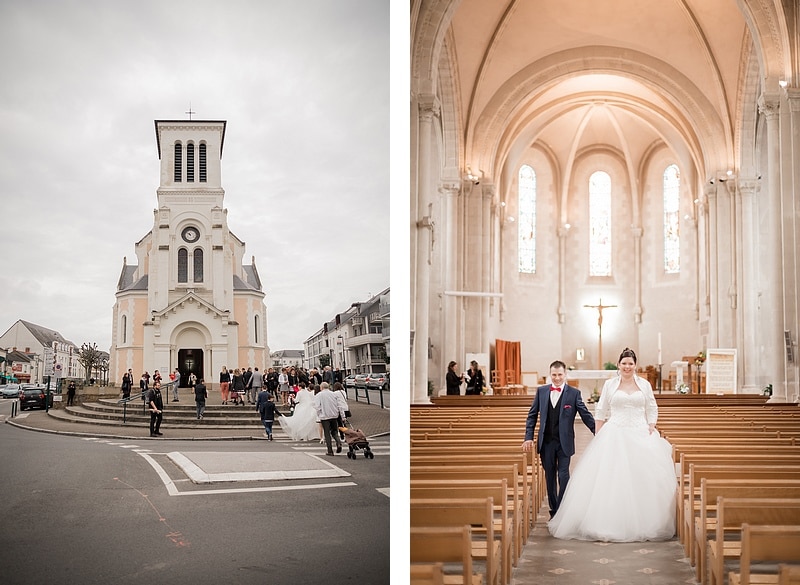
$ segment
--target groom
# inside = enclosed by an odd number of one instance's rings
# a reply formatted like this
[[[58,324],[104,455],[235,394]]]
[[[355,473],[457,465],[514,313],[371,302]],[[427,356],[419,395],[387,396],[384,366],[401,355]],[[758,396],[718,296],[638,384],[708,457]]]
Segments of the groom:
[[[533,447],[534,430],[540,413],[541,419],[538,433],[536,450],[540,455],[545,474],[550,513],[550,519],[554,516],[558,508],[569,480],[570,457],[575,453],[574,433],[574,423],[576,414],[580,415],[582,422],[595,434],[595,420],[583,402],[579,390],[566,384],[566,366],[562,361],[556,360],[550,366],[550,377],[552,384],[539,386],[527,417],[525,439],[522,445],[523,451],[530,451]]]

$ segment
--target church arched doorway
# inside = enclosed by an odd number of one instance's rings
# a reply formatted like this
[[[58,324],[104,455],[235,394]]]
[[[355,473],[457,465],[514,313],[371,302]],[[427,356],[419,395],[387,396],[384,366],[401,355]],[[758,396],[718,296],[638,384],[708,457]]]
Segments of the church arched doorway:
[[[187,349],[179,349],[178,354],[178,368],[181,374],[180,387],[185,387],[189,385],[189,377],[191,373],[194,373],[198,380],[204,377],[203,372],[204,371],[203,362],[204,353],[202,349],[198,348],[189,348]]]

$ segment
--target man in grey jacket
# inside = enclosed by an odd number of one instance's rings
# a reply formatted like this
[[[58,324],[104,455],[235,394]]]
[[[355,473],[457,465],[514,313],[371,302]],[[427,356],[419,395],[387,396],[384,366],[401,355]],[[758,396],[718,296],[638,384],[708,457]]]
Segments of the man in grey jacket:
[[[323,382],[320,387],[320,392],[314,396],[314,400],[319,419],[323,427],[324,437],[327,449],[327,455],[331,456],[335,455],[332,449],[332,436],[335,440],[337,447],[336,452],[339,453],[343,450],[337,426],[337,421],[340,415],[344,420],[345,414],[340,401],[336,395],[330,390],[330,386],[327,382]]]

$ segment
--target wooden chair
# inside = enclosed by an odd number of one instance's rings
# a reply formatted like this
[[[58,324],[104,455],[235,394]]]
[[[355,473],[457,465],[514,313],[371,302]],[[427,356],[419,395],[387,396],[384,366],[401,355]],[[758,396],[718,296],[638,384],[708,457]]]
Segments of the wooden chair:
[[[500,376],[500,372],[497,370],[491,370],[491,383],[494,394],[501,395],[506,395],[508,392],[508,387],[505,383],[501,382]]]

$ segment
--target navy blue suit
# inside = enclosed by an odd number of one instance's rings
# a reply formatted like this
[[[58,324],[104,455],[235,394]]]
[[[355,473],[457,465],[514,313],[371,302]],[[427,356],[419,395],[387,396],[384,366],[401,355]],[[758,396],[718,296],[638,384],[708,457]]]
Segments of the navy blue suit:
[[[583,402],[579,390],[566,384],[562,388],[558,401],[554,408],[550,401],[551,384],[538,387],[531,407],[527,416],[525,440],[534,440],[534,428],[541,413],[541,421],[536,439],[536,450],[539,454],[545,473],[550,513],[551,517],[556,513],[569,480],[569,469],[571,456],[575,453],[575,437],[574,424],[576,415],[580,415],[582,422],[595,434],[595,420]]]

